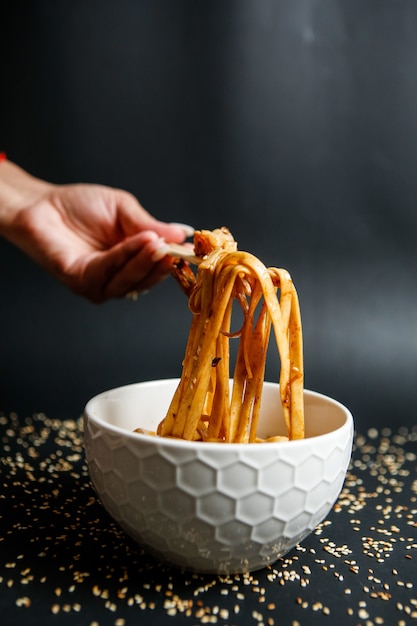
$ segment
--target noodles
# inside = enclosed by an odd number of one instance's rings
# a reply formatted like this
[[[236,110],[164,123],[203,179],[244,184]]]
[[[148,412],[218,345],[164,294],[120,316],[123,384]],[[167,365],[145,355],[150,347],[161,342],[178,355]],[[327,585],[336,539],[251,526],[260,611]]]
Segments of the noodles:
[[[270,336],[273,332],[280,359],[280,396],[289,440],[304,438],[302,330],[297,294],[287,270],[266,267],[252,254],[238,250],[235,242],[226,228],[211,231],[198,231],[194,239],[196,256],[203,257],[195,277],[188,265],[179,260],[174,274],[189,296],[189,306],[193,316],[180,381],[165,417],[158,427],[158,435],[194,440],[244,443],[258,441],[257,428],[265,371],[265,364]],[[237,305],[242,311],[243,323],[238,332],[232,332],[232,314]],[[229,343],[232,338],[240,339],[232,377],[230,370],[232,362]]]

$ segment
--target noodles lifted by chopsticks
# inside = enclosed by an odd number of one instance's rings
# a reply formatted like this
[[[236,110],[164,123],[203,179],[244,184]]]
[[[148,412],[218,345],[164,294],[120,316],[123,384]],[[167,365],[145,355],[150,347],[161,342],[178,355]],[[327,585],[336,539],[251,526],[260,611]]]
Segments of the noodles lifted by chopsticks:
[[[166,416],[158,426],[158,434],[192,440],[236,442],[255,442],[264,378],[266,357],[271,331],[274,335],[280,359],[280,396],[289,439],[304,438],[302,329],[297,294],[289,274],[285,269],[267,268],[253,255],[239,250],[229,231],[224,228],[213,231],[199,231],[194,235],[195,255],[202,257],[195,277],[188,265],[179,260],[174,272],[189,296],[189,306],[193,316],[183,366],[182,375]],[[231,332],[233,302],[237,302],[243,313],[243,324],[238,332]],[[229,340],[236,336],[239,341],[234,367],[232,384],[229,385],[231,362]]]

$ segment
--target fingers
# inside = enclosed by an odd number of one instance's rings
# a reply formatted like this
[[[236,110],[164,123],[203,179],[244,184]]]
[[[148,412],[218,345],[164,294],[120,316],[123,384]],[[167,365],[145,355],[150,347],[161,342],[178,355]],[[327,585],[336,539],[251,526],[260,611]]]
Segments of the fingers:
[[[124,241],[107,251],[101,252],[93,256],[84,268],[81,284],[81,292],[94,302],[102,302],[110,298],[117,298],[126,296],[131,291],[143,292],[148,290],[157,283],[164,279],[170,272],[172,267],[172,260],[166,256],[158,261],[158,250],[165,244],[165,240],[161,238],[153,231],[146,231]]]
[[[157,235],[166,239],[166,241],[180,243],[188,237],[194,236],[194,228],[186,224],[178,223],[168,223],[157,220],[144,209],[133,195],[127,192],[122,191],[118,191],[116,196],[118,219],[124,233],[128,236],[132,236],[141,231],[150,230],[156,233]]]
[[[185,239],[194,235],[194,227],[185,224],[175,223],[167,223],[156,220],[154,220],[146,227],[150,228],[167,242],[176,243],[182,243]]]

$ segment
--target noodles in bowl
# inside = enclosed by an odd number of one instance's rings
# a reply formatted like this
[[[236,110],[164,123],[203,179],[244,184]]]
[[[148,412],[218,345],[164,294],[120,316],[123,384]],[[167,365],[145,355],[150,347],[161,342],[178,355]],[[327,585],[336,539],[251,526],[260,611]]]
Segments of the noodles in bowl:
[[[253,571],[272,564],[295,546],[326,517],[342,488],[351,453],[354,420],[349,411],[335,400],[308,390],[304,391],[306,437],[302,439],[261,444],[204,442],[136,434],[133,430],[139,421],[146,430],[156,430],[161,414],[167,411],[179,381],[175,379],[143,382],[107,391],[91,399],[85,409],[85,449],[91,480],[105,508],[122,529],[158,559],[181,568],[201,573],[230,574]],[[286,432],[278,384],[265,382],[259,417],[259,433],[266,438],[272,432]]]

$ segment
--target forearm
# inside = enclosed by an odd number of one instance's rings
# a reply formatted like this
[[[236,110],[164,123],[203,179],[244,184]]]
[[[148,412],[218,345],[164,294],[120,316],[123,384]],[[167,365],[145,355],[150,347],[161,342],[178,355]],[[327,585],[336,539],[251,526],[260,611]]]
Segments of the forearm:
[[[2,160],[0,163],[0,235],[13,241],[14,226],[17,217],[20,211],[34,204],[54,186],[32,176],[16,165],[8,160]]]

